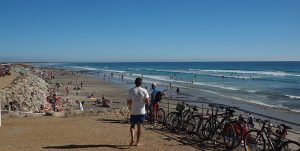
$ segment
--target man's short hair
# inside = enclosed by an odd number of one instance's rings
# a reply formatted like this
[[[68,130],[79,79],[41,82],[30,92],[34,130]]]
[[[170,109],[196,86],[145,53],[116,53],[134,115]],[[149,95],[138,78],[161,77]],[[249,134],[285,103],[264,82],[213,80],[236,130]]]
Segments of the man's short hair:
[[[135,82],[136,86],[141,86],[142,84],[142,78],[138,77],[139,78],[136,78]]]

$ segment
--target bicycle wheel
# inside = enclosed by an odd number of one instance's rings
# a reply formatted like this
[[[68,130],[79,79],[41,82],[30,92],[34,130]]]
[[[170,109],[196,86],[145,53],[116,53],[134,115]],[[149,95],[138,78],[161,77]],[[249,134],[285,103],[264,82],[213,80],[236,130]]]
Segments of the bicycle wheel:
[[[170,127],[174,130],[179,128],[181,119],[180,113],[176,112],[173,116],[170,117],[170,125],[171,123]]]
[[[300,151],[300,144],[294,141],[288,141],[284,142],[279,148],[279,151]]]
[[[262,134],[257,130],[251,130],[245,135],[244,142],[244,147],[246,151],[264,151],[265,149],[265,139],[264,139]]]
[[[171,116],[175,116],[177,112],[170,112],[167,116],[166,115],[165,124],[168,129],[171,128],[171,120],[173,117]]]
[[[202,119],[203,118],[199,115],[196,115],[192,116],[192,117],[188,119],[186,123],[187,123],[189,127],[187,128],[189,133],[193,133],[197,132],[198,124]]]
[[[204,129],[204,125],[206,124],[207,120],[207,118],[202,118],[200,122],[199,120],[199,123],[196,125],[198,126],[196,132],[197,130],[197,132],[199,139],[204,141],[205,140]]]
[[[182,119],[185,121],[187,121],[191,114],[192,113],[188,111],[190,110],[184,110],[182,115]]]
[[[156,114],[157,114],[157,119],[158,123],[163,124],[165,123],[165,113],[163,109],[161,108],[159,108]]]
[[[153,117],[153,113],[150,107],[147,107],[145,120],[147,124],[148,123],[151,123],[153,120],[152,121]]]
[[[202,132],[203,140],[207,140],[211,138],[215,132],[217,128],[217,122],[216,118],[212,117],[213,118],[209,118],[206,122],[202,128]]]
[[[233,149],[235,142],[235,131],[233,123],[228,123],[224,125],[223,131],[223,135],[224,145],[227,150],[229,150]]]

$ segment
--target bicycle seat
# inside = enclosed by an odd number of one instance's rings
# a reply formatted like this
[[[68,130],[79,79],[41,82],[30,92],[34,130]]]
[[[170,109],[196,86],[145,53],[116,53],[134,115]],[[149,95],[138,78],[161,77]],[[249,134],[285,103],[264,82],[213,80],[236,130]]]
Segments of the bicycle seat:
[[[284,124],[280,124],[281,127],[283,127],[283,129],[291,129],[293,128]]]
[[[256,122],[264,124],[268,123],[270,121],[266,120],[256,119]]]

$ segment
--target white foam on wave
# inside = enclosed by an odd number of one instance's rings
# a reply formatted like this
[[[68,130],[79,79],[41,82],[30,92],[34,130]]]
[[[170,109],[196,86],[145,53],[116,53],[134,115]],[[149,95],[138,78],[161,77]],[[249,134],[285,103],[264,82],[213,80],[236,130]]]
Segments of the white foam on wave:
[[[245,90],[246,92],[255,93],[258,91],[250,90]]]
[[[246,74],[259,75],[263,75],[279,77],[284,76],[294,76],[299,77],[300,75],[296,74],[289,73],[281,71],[252,71],[248,70],[250,71],[242,70],[210,70],[194,69],[188,69],[191,71],[200,71],[205,72],[222,73],[227,73]]]
[[[86,67],[74,66],[67,66],[69,67],[77,69],[91,70],[95,71],[93,70],[98,70],[100,69],[90,67]]]
[[[133,73],[132,75],[135,76],[148,78],[158,80],[166,81],[170,81],[169,78],[170,77],[165,76],[151,75],[145,75]]]
[[[206,75],[218,77],[227,78],[243,79],[250,79],[259,78],[255,76],[253,76],[249,77],[251,76],[236,76],[230,75],[216,74],[203,74]]]
[[[240,90],[240,89],[232,87],[231,87],[220,85],[213,84],[204,82],[195,82],[194,84],[198,85],[207,86],[211,87],[224,89],[227,90],[232,90],[236,91]]]
[[[257,76],[251,76],[251,78],[249,74],[249,76],[244,75],[244,76],[239,75],[239,76],[230,75],[218,74],[210,72],[203,71],[197,70],[198,71],[194,70],[188,70],[190,71],[184,70],[155,70],[158,72],[167,72],[180,73],[193,74],[204,75],[217,77],[228,78],[243,79],[249,79],[260,78]]]
[[[98,69],[105,72],[110,72],[121,73],[125,73],[125,71],[119,70],[105,69]]]
[[[300,100],[300,96],[288,95],[284,95],[292,99],[295,99]]]

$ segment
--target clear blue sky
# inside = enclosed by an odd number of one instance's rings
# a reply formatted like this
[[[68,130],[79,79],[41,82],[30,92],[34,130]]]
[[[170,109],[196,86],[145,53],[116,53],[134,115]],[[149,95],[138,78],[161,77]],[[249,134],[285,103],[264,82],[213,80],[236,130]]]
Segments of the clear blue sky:
[[[72,0],[0,0],[0,60],[21,61],[87,61],[91,62],[124,61],[212,61],[285,60],[300,60],[300,0],[284,0],[280,1],[274,0],[198,0],[193,1],[185,0],[178,1],[173,0]]]

